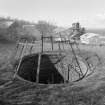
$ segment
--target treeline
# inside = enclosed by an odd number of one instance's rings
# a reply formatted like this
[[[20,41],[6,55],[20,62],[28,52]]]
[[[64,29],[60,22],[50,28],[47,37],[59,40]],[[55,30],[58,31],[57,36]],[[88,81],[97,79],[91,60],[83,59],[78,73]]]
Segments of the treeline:
[[[54,31],[54,29],[58,29],[58,31],[60,27],[58,27],[52,23],[51,23],[44,21],[38,21],[37,23],[21,20],[17,19],[13,19],[10,17],[0,17],[0,42],[5,42],[3,41],[8,42],[8,41],[12,42],[16,42],[22,40],[20,41],[24,41],[26,40],[30,42],[30,41],[37,40],[41,39],[41,35],[46,36],[51,36]],[[73,25],[71,28],[69,28],[63,32],[62,32],[59,34],[65,36],[65,34],[64,33],[68,33],[69,36],[74,38],[79,39],[80,36],[85,33],[86,29],[85,31],[85,28],[81,28],[80,26],[80,30],[76,29],[78,30],[74,30],[75,26],[73,29]],[[78,23],[73,23],[76,24]]]
[[[3,18],[5,17],[0,17],[0,41],[10,41],[15,42],[19,40],[28,40],[26,41],[38,40],[43,33],[44,37],[46,35],[50,35],[57,26],[52,24],[53,23],[51,23],[44,21],[39,21],[36,23],[22,20],[14,19],[13,19],[9,17]],[[7,24],[11,23],[10,25]],[[4,24],[4,28],[3,26]],[[6,26],[7,25],[7,28]]]

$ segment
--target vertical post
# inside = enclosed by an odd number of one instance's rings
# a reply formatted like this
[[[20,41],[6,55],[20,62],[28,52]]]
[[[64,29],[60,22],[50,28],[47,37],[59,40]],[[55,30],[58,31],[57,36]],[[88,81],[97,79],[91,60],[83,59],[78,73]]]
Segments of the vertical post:
[[[51,39],[52,50],[53,52],[53,37],[51,35],[50,39]]]
[[[69,75],[70,69],[69,68],[69,64],[68,67],[68,83],[70,78]]]
[[[36,83],[39,83],[39,75],[40,71],[41,59],[41,53],[39,53],[38,58],[38,63],[37,70],[36,79]]]
[[[58,45],[60,51],[61,51],[60,42],[59,40]]]
[[[64,41],[62,42],[63,50],[65,50],[64,45],[65,42]]]
[[[61,41],[63,49],[64,51],[64,45],[61,34],[60,35]]]
[[[41,39],[42,41],[42,47],[41,52],[43,52],[43,37],[44,39],[43,35],[43,31],[42,33]]]

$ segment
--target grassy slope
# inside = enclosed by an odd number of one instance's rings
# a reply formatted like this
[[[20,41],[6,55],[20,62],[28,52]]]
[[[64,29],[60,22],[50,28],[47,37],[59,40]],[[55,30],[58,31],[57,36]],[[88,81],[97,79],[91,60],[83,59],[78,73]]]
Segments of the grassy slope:
[[[16,47],[15,43],[0,43],[0,81],[2,81],[2,79],[6,81],[9,81],[7,80],[11,78],[9,77],[13,74],[9,71],[13,71],[13,66],[12,65],[14,62],[15,48]]]
[[[67,84],[51,85],[38,85],[21,81],[20,80],[16,80],[9,84],[3,87],[4,88],[0,87],[0,104],[3,105],[43,105],[104,105],[105,101],[105,70],[104,63],[103,61],[103,65],[102,65],[97,68],[97,72],[95,72],[92,76],[88,77],[80,82]],[[1,76],[4,72],[5,73],[12,71],[11,69],[13,69],[10,64],[11,60],[11,56],[13,60],[13,57],[15,45],[13,44],[0,44],[0,55],[1,53],[0,62],[1,60],[0,64],[2,64],[0,68],[6,63],[5,67],[6,68],[0,69],[0,79],[1,83],[2,81],[10,79],[11,76],[7,78],[6,79],[7,75]],[[101,50],[102,54],[100,54],[100,56],[105,57],[104,54],[103,50]],[[93,48],[91,49],[88,48],[88,50],[92,50]],[[10,62],[7,65],[7,62],[7,61]],[[96,48],[94,48],[95,52],[96,50]],[[99,54],[99,52],[97,53]],[[102,60],[104,61],[104,59]],[[6,69],[7,68],[9,69]]]

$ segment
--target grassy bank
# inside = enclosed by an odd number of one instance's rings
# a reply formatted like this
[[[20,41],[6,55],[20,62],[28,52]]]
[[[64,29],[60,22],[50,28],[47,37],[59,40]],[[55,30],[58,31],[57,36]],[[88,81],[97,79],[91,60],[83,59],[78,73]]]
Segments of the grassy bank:
[[[19,80],[15,80],[9,84],[2,87],[0,85],[0,104],[3,105],[104,105],[105,103],[105,70],[104,61],[105,63],[104,56],[105,58],[104,53],[103,47],[100,47],[100,50],[99,49],[99,47],[97,51],[96,47],[93,48],[89,47],[86,48],[81,46],[83,56],[85,53],[83,52],[87,52],[86,56],[90,51],[90,53],[94,50],[95,53],[100,54],[100,56],[103,60],[102,61],[102,65],[98,66],[96,72],[92,75],[86,78],[81,81],[75,83],[63,84],[46,85],[42,84],[44,85],[39,84],[31,83]],[[16,45],[12,43],[13,44],[8,43],[10,44],[0,44],[0,84],[3,84],[12,78],[14,69],[12,63],[14,63],[14,58]],[[100,51],[103,53],[99,53],[99,51]]]

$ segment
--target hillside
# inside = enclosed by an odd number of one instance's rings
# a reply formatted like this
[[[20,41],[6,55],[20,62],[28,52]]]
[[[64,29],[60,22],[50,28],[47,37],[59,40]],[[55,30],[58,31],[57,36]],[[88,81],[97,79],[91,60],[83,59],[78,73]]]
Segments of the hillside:
[[[12,64],[14,63],[13,57],[15,49],[16,46],[11,44],[12,45],[6,44],[2,44],[0,47],[1,48],[0,55],[1,55],[0,60],[0,86],[0,104],[3,105],[104,105],[105,101],[105,58],[103,48],[104,50],[104,46],[102,47],[98,47],[98,52],[96,47],[92,48],[94,47],[85,46],[84,49],[88,50],[88,54],[91,53],[91,48],[95,53],[97,50],[97,54],[100,54],[100,57],[102,61],[102,63],[101,65],[97,67],[94,74],[78,82],[66,84],[39,84],[27,82],[22,80],[16,79],[12,82],[10,82],[6,85],[3,85],[4,83],[9,81],[9,80],[13,79],[13,75],[14,71]],[[99,53],[99,49],[101,49],[102,53]],[[84,51],[82,50],[81,50],[82,52]]]

